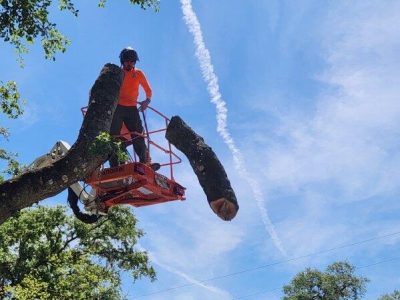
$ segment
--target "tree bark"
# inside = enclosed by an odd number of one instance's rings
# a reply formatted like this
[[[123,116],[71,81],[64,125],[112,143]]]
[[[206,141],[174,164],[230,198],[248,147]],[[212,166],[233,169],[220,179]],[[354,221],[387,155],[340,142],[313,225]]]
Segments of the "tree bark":
[[[123,79],[123,73],[120,67],[112,64],[106,64],[101,71],[90,92],[89,105],[77,139],[65,156],[45,167],[28,171],[18,176],[0,184],[0,225],[16,212],[31,205],[61,192],[72,184],[88,177],[100,165],[107,159],[110,153],[103,152],[95,154],[90,152],[90,147],[95,141],[97,136],[102,132],[109,132],[113,116],[118,100],[120,87]],[[213,151],[205,142],[203,138],[197,135],[180,117],[176,116],[171,119],[166,132],[166,138],[182,152],[186,155],[207,197],[208,202],[213,211],[224,220],[230,220],[234,218],[239,208],[235,195],[225,171],[222,165]]]
[[[234,218],[239,208],[236,197],[226,173],[218,158],[211,148],[205,143],[203,138],[197,134],[178,116],[173,116],[167,128],[166,135],[167,140],[179,150],[185,154],[189,161],[207,197],[208,202],[213,211],[223,220],[230,220]]]
[[[101,164],[107,159],[108,153],[102,153],[96,154],[90,153],[90,147],[101,132],[109,132],[112,119],[118,100],[120,87],[123,79],[123,73],[120,67],[112,64],[106,64],[101,71],[90,92],[89,105],[77,139],[65,156],[48,166],[26,172],[17,177],[0,184],[0,224],[16,212],[22,209],[49,197],[56,195],[72,184],[87,177]]]

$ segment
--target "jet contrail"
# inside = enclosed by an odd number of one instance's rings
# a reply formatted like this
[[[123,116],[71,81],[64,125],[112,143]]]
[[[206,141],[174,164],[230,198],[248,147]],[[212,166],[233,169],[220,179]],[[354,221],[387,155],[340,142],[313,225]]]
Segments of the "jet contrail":
[[[146,250],[138,243],[137,245],[136,245],[139,251],[143,251],[147,252],[151,262],[155,264],[169,272],[173,273],[183,278],[193,285],[196,285],[205,289],[209,291],[220,295],[227,299],[232,299],[232,296],[226,291],[217,287],[205,284],[204,281],[197,280],[183,272],[176,269],[170,266],[160,262],[155,256],[154,254]],[[137,299],[155,294],[161,293],[167,291],[165,290],[161,290],[152,293],[135,297],[132,299]],[[171,291],[175,289],[176,288],[170,288]]]
[[[183,13],[184,20],[190,32],[192,33],[196,50],[195,53],[199,63],[203,78],[207,85],[207,89],[211,99],[211,102],[216,105],[217,115],[217,131],[221,136],[233,155],[234,163],[236,169],[247,181],[251,188],[258,207],[260,211],[263,223],[272,240],[275,245],[284,256],[287,256],[282,244],[268,215],[267,209],[263,206],[263,195],[260,187],[257,181],[251,177],[245,166],[243,156],[240,151],[236,146],[232,137],[227,129],[227,110],[225,101],[222,98],[219,88],[218,79],[214,71],[214,69],[209,51],[205,45],[200,24],[191,4],[191,0],[180,0]]]
[[[183,278],[189,282],[193,284],[203,288],[209,291],[214,293],[219,294],[225,298],[230,299],[233,297],[227,292],[221,289],[214,286],[208,285],[201,281],[193,278],[185,273],[162,263],[161,263],[154,258],[154,256],[151,256],[151,261],[156,264],[170,272],[175,274]]]

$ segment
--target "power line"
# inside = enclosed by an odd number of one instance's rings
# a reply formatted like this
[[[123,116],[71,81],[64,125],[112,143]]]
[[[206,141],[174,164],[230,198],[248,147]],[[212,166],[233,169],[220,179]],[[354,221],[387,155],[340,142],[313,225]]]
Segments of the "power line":
[[[232,298],[232,300],[238,300],[248,298],[253,296],[277,291],[282,289],[282,287],[278,288],[272,289],[256,292],[254,293]],[[358,267],[355,268],[357,269],[361,269],[370,267],[374,266],[388,262],[394,261],[400,259],[400,257],[394,257],[396,258],[391,258],[387,259],[374,263],[371,264]]]
[[[319,255],[324,254],[338,250],[352,247],[367,243],[373,241],[398,235],[400,234],[400,230],[389,234],[377,236],[364,240],[352,243],[346,244],[320,251],[312,253],[291,258],[284,260],[271,263],[250,268],[244,269],[238,271],[205,279],[198,282],[204,283],[229,277],[237,276],[242,274],[263,269],[274,266],[294,261]],[[144,294],[131,299],[137,299],[147,297],[152,295],[157,294],[163,293],[195,285],[195,283],[189,283],[181,285]]]
[[[261,291],[250,294],[248,294],[243,296],[232,298],[232,300],[236,300],[243,299],[258,295],[262,295],[261,294],[277,292],[277,291],[282,289],[281,287],[273,289]]]
[[[391,258],[387,259],[374,263],[371,264],[358,267],[357,268],[357,269],[361,269],[370,267],[392,261],[399,260],[400,258],[400,257],[393,257],[395,258]]]

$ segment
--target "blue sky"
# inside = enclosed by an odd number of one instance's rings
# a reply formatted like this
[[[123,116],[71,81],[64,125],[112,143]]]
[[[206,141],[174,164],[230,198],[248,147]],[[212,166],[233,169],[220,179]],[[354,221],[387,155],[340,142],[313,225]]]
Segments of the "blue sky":
[[[23,96],[28,102],[24,116],[18,121],[0,120],[13,133],[6,146],[26,163],[45,153],[60,139],[73,143],[77,137],[82,118],[79,108],[87,104],[89,90],[103,65],[108,62],[118,63],[119,50],[129,45],[137,49],[141,60],[137,66],[146,73],[153,89],[153,106],[169,116],[179,115],[198,132],[215,151],[225,167],[238,198],[240,210],[233,222],[223,222],[213,214],[187,160],[176,169],[175,178],[187,188],[187,200],[134,210],[146,235],[140,242],[140,247],[149,250],[159,278],[153,284],[145,279],[133,284],[126,275],[123,288],[129,299],[214,299],[281,299],[281,287],[305,267],[324,268],[333,261],[346,260],[359,267],[357,273],[370,279],[366,299],[376,299],[379,295],[392,291],[400,285],[399,260],[400,226],[400,158],[398,132],[400,128],[400,88],[398,83],[400,64],[400,3],[396,1],[246,1],[204,1],[193,1],[193,10],[199,21],[203,44],[209,52],[211,61],[195,55],[197,47],[179,1],[162,2],[160,12],[143,11],[122,1],[108,1],[106,9],[97,9],[95,2],[77,1],[80,18],[56,12],[55,19],[60,29],[73,41],[66,53],[58,56],[56,62],[45,61],[38,43],[27,56],[25,69],[18,68],[12,47],[3,43],[0,48],[0,80],[17,80]],[[233,139],[222,138],[217,129],[217,120],[222,114],[211,101],[213,94],[217,103],[225,103],[227,122],[222,132]],[[209,91],[209,81],[202,76],[201,66],[214,68],[212,74],[219,84]],[[65,203],[65,193],[44,202],[48,204]],[[263,267],[276,262],[283,262],[274,266]]]

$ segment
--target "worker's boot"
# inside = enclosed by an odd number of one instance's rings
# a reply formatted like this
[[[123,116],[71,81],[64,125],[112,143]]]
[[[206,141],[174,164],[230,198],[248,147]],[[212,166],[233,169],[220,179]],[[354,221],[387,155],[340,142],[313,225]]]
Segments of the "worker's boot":
[[[149,166],[154,170],[152,171],[158,171],[160,169],[161,165],[158,163],[153,163],[151,162],[151,158],[149,154],[149,152],[150,151],[146,150],[146,160],[145,164]]]
[[[158,163],[151,163],[150,166],[153,170],[154,171],[158,171],[161,167],[162,166]]]

